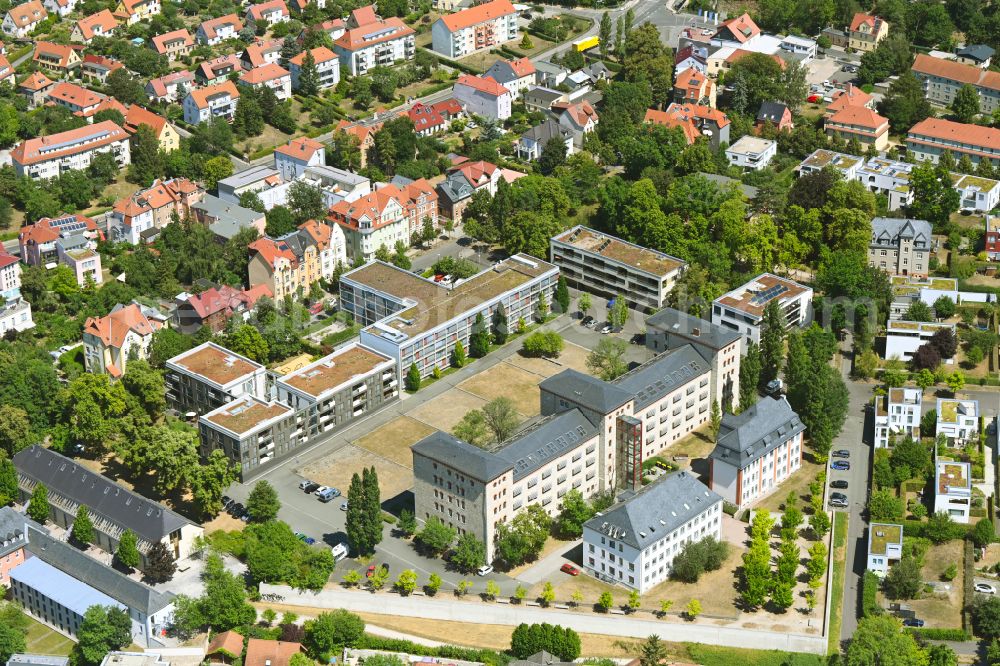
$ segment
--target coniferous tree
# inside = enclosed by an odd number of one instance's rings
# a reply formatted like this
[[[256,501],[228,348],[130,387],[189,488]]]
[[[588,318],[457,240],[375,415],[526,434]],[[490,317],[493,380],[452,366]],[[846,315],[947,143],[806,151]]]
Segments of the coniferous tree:
[[[406,375],[405,382],[407,390],[414,392],[420,389],[421,381],[421,375],[415,363],[412,363]]]
[[[16,469],[12,461],[6,458],[4,454],[0,454],[0,507],[6,506],[14,502],[18,496],[18,483]]]
[[[143,573],[146,579],[153,583],[161,583],[169,581],[176,571],[176,565],[173,557],[165,545],[161,542],[157,542],[150,547],[146,557],[147,563]]]
[[[370,533],[365,518],[365,511],[367,504],[365,494],[365,487],[360,475],[354,473],[352,478],[347,497],[348,504],[345,528],[349,542],[354,548],[358,555],[369,555],[373,550],[373,546],[370,542]]]
[[[382,513],[378,480],[376,469],[373,465],[369,470],[365,470],[362,481],[364,488],[364,495],[365,505],[364,510],[366,526],[368,533],[370,545],[373,551],[375,546],[381,542],[383,534],[382,525]]]
[[[300,93],[306,96],[313,96],[317,94],[319,89],[319,77],[314,56],[311,51],[307,51],[304,56],[298,80]]]
[[[39,523],[43,524],[48,518],[50,509],[49,508],[47,489],[43,484],[37,484],[33,491],[27,509],[27,513],[29,517]]]
[[[494,343],[498,345],[502,345],[506,342],[509,332],[507,315],[501,302],[496,308],[492,316],[492,334]]]
[[[90,544],[94,538],[94,530],[92,521],[89,516],[89,512],[86,506],[81,505],[78,510],[72,526],[72,538],[78,543],[82,545]]]
[[[116,562],[126,568],[133,569],[139,565],[140,559],[140,555],[137,545],[137,539],[135,533],[130,530],[125,530],[120,537],[118,546],[114,555]]]
[[[759,347],[756,343],[750,342],[747,347],[747,352],[741,361],[740,372],[739,399],[739,411],[744,411],[755,403],[758,397],[757,388],[761,380],[762,361]]]
[[[473,326],[472,333],[470,337],[470,351],[472,356],[476,358],[481,358],[488,354],[490,342],[490,333],[481,312],[477,314]]]
[[[564,313],[568,312],[570,303],[570,296],[567,283],[564,275],[559,276],[555,293],[555,300],[560,308],[560,312]]]
[[[760,346],[762,367],[761,371],[760,384],[764,385],[777,378],[783,364],[785,329],[785,317],[780,308],[778,299],[773,299],[766,306],[763,317]]]

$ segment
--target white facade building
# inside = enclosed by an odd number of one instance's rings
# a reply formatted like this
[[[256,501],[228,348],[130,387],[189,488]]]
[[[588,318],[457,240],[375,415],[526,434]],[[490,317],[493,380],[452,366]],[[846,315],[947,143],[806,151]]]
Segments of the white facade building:
[[[804,426],[783,396],[779,400],[768,395],[738,415],[725,414],[710,461],[710,487],[724,499],[740,508],[747,507],[778,489],[781,483],[801,467]]]
[[[205,87],[190,91],[183,102],[184,118],[186,122],[192,125],[196,125],[202,122],[207,122],[215,118],[223,118],[230,122],[235,114],[236,106],[240,96],[238,89],[232,81],[228,80],[220,84]]]
[[[876,397],[875,414],[875,427],[874,444],[875,448],[888,448],[891,434],[897,442],[907,437],[911,437],[918,440],[920,436],[920,425],[922,414],[922,390],[918,388],[891,388],[886,396]]]
[[[811,320],[811,305],[813,290],[795,282],[769,273],[764,273],[745,284],[713,301],[711,320],[713,324],[721,325],[741,333],[744,339],[743,351],[749,342],[759,343],[764,312],[769,302],[776,299],[786,319],[786,328],[806,326]]]
[[[35,324],[32,316],[31,305],[26,301],[19,298],[15,300],[5,302],[0,308],[0,337],[12,330],[19,332],[33,328]]]
[[[947,328],[955,332],[955,324],[920,322],[898,320],[888,322],[886,326],[886,339],[885,356],[887,360],[895,357],[905,361],[909,361],[918,348],[925,343],[930,341],[931,337],[939,330]]]
[[[260,199],[266,211],[276,206],[285,204],[291,183],[282,179],[276,170],[266,165],[260,165],[237,173],[217,182],[218,197],[224,201],[239,205],[241,195],[251,192],[255,193]]]
[[[338,57],[328,47],[317,47],[310,51],[315,62],[315,67],[318,77],[318,89],[326,89],[336,86],[340,79],[340,65]],[[300,79],[306,52],[305,51],[289,60],[288,66],[291,74],[292,89],[298,90],[300,86]]]
[[[308,167],[326,166],[325,146],[319,141],[305,137],[290,140],[287,144],[275,149],[274,154],[275,168],[283,180],[291,181],[301,176]]]
[[[965,524],[970,523],[970,513],[972,496],[971,467],[970,463],[938,460],[935,466],[935,487],[934,514],[945,513],[955,522]]]
[[[722,499],[688,472],[682,471],[670,475],[635,492],[624,494],[625,499],[587,521],[583,528],[583,567],[586,572],[605,581],[621,584],[642,594],[670,578],[673,560],[686,544],[711,537],[721,541]]]
[[[82,171],[87,169],[95,156],[102,153],[111,153],[120,167],[127,166],[130,162],[129,134],[121,127],[109,120],[51,135],[24,140],[15,147],[10,156],[17,176],[26,176],[33,179],[45,179],[54,178],[67,171]]]
[[[511,116],[512,94],[504,86],[489,78],[462,74],[453,86],[453,96],[465,109],[466,113],[473,115],[478,115],[496,120],[505,120]]]
[[[750,170],[763,170],[775,156],[777,151],[777,141],[746,135],[739,139],[726,150],[726,157],[731,165]]]
[[[903,538],[903,526],[896,524],[873,523],[869,526],[867,569],[880,577],[884,577],[888,573],[890,565],[900,560],[902,556]]]
[[[441,17],[432,25],[432,50],[448,58],[461,58],[482,50],[494,48],[502,44],[516,39],[518,35],[517,20],[517,12],[508,0],[494,0]]]
[[[937,403],[937,419],[935,437],[942,435],[946,437],[951,445],[960,446],[975,440],[979,432],[979,405],[977,400],[966,400],[938,398]]]
[[[888,199],[890,212],[912,204],[913,194],[910,188],[910,175],[913,165],[908,163],[876,157],[868,160],[857,170],[856,179],[860,182],[870,191],[885,195]]]

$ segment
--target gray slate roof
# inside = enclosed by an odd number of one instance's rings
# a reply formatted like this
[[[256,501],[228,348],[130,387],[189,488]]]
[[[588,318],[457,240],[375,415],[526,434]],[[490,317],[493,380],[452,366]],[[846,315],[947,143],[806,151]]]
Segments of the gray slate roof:
[[[29,543],[27,548],[29,552],[51,566],[123,604],[148,616],[158,612],[173,603],[174,597],[173,593],[161,593],[124,575],[88,556],[74,547],[39,531],[29,528]]]
[[[518,433],[496,450],[496,455],[512,464],[514,469],[514,480],[517,481],[544,465],[550,460],[594,437],[598,433],[597,429],[583,414],[580,410],[575,408],[545,418],[528,429]]]
[[[984,62],[992,57],[995,52],[993,48],[983,44],[978,44],[974,45],[969,45],[961,48],[956,51],[958,56],[973,59],[979,62]]]
[[[158,542],[176,530],[193,523],[164,506],[129,490],[102,475],[90,471],[58,453],[40,446],[36,445],[21,451],[13,457],[13,461],[20,476],[45,485],[51,494],[56,494],[78,504],[87,506],[92,515],[103,517],[125,529],[129,529],[148,542]]]
[[[261,218],[263,214],[257,212],[223,200],[213,195],[206,195],[201,202],[192,205],[192,208],[203,212],[208,217],[221,221],[228,221],[239,225],[240,229],[245,228]]]
[[[688,344],[660,354],[656,357],[615,380],[614,385],[634,397],[636,412],[656,402],[669,393],[696,377],[709,374],[710,370],[702,355],[698,353],[692,345]]]
[[[805,426],[784,397],[778,399],[768,396],[760,400],[751,407],[738,415],[724,414],[716,446],[710,457],[742,469],[751,462],[765,455],[790,438],[805,430]]]
[[[12,507],[0,507],[0,557],[5,556],[23,547],[27,540],[26,530],[29,525],[36,529],[46,532],[49,531],[25,515],[17,511]]]
[[[712,491],[693,475],[680,470],[642,488],[637,492],[587,521],[584,526],[641,550],[663,537],[722,500],[720,496]]]
[[[496,478],[512,468],[513,463],[446,433],[438,431],[412,445],[411,450],[415,453],[463,471],[467,475],[485,483]]]
[[[546,145],[548,141],[554,138],[558,138],[565,142],[565,140],[571,137],[571,132],[552,119],[549,119],[539,125],[533,127],[521,135],[521,139],[528,139]]]
[[[460,170],[456,169],[448,174],[445,180],[438,184],[438,191],[453,202],[461,201],[468,197],[471,197],[475,190],[472,185]]]
[[[777,125],[781,120],[784,113],[787,109],[786,105],[778,102],[764,101],[762,103],[757,116],[757,121],[767,121]]]
[[[568,369],[542,381],[539,385],[541,390],[564,398],[569,402],[579,404],[594,411],[604,414],[610,413],[633,398],[633,394],[624,389],[573,369]]]
[[[872,245],[883,246],[895,246],[901,238],[906,238],[916,242],[923,242],[926,247],[930,247],[932,231],[929,221],[916,219],[876,217],[871,221],[872,233]]]
[[[278,177],[279,175],[278,171],[268,166],[262,165],[240,171],[229,177],[218,181],[218,187],[223,190],[234,191],[239,188],[259,182],[267,178]]]
[[[646,318],[647,328],[655,328],[669,334],[680,336],[692,340],[716,350],[720,350],[738,340],[741,336],[738,332],[673,308],[666,308]]]

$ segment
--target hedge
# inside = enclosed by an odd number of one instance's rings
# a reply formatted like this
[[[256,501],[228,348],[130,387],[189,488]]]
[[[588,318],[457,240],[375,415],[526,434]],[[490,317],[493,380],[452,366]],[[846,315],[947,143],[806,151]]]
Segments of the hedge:
[[[903,520],[904,537],[926,537],[926,530],[928,523],[914,520]],[[965,528],[965,533],[955,538],[964,538],[974,528],[974,524],[959,526]]]
[[[904,630],[916,637],[928,640],[959,641],[962,642],[972,640],[971,634],[962,629],[936,628],[916,628],[908,627]]]
[[[512,658],[507,654],[486,649],[479,649],[448,645],[434,647],[423,645],[402,639],[387,638],[366,633],[354,647],[358,649],[379,650],[395,652],[402,652],[415,655],[479,662],[492,666],[506,666]]]
[[[862,579],[862,613],[863,617],[870,617],[881,614],[882,610],[877,601],[877,593],[881,582],[878,576],[872,571],[866,571]]]
[[[422,47],[417,49],[418,51],[422,51],[430,53],[437,58],[439,63],[466,73],[474,75],[478,75],[482,73],[481,69],[464,64],[447,58],[436,52],[435,52]]]

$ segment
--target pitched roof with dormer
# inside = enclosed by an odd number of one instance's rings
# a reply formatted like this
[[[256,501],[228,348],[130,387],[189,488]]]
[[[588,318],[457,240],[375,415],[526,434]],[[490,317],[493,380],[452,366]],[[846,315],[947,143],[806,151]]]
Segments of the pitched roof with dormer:
[[[742,44],[760,35],[761,33],[760,29],[746,12],[741,15],[723,22],[716,32],[713,38],[729,41],[736,41]]]
[[[268,1],[252,5],[248,9],[246,15],[248,20],[259,21],[267,15],[277,11],[283,16],[289,16],[289,11],[286,4],[283,0],[266,0]]]
[[[18,28],[24,28],[46,19],[48,14],[40,0],[29,0],[28,2],[12,7],[8,10],[7,14]]]
[[[243,73],[240,77],[240,81],[249,85],[257,85],[290,76],[289,71],[275,63],[266,63]]]
[[[922,243],[926,249],[930,247],[932,231],[931,224],[927,220],[877,217],[871,221],[872,230],[871,245],[881,247],[895,247],[902,240],[908,240],[913,243]]]
[[[76,22],[76,26],[83,38],[88,41],[96,36],[95,29],[100,26],[101,30],[101,36],[106,35],[115,29],[118,25],[118,21],[114,16],[111,11],[105,8],[98,12],[87,17],[80,19]]]
[[[371,221],[373,228],[377,228],[395,220],[384,221],[382,218],[385,211],[392,203],[402,206],[400,202],[400,192],[394,185],[388,185],[351,202],[344,200],[338,202],[330,208],[330,212],[336,222],[352,229],[357,229],[361,220],[366,219]]]
[[[193,46],[194,42],[193,38],[187,30],[183,28],[153,37],[151,41],[157,53],[162,55],[168,53],[167,45],[173,42],[182,42],[182,47],[189,47]]]
[[[238,99],[240,94],[235,84],[231,80],[227,80],[222,83],[197,89],[190,92],[189,96],[194,102],[197,108],[201,109],[207,107],[211,98],[222,95],[227,94],[233,99]]]
[[[242,21],[237,14],[233,13],[202,22],[199,29],[205,36],[205,38],[211,40],[217,37],[217,29],[229,25],[233,26],[234,32],[239,32],[243,27]]]

